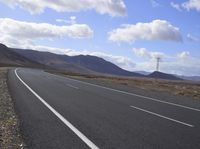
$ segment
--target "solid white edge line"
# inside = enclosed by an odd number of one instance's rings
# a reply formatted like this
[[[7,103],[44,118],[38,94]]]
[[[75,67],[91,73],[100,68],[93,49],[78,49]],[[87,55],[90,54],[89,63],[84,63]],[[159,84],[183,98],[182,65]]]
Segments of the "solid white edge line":
[[[91,141],[82,133],[68,121],[59,113],[52,107],[41,97],[30,87],[21,79],[17,73],[17,70],[19,69],[15,69],[15,74],[20,81],[22,82],[25,87],[27,87],[27,89],[33,93],[46,107],[52,112],[67,126],[83,141],[92,149],[99,149],[99,147],[98,147]]]
[[[66,77],[67,79],[75,81],[86,84],[102,88],[113,91],[125,94],[134,96],[142,98],[147,99],[158,102],[167,104],[183,108],[192,110],[200,112],[200,109],[198,109],[182,105],[181,105],[174,103],[169,102],[160,100],[155,98],[145,96],[133,93],[128,92],[115,89],[102,86],[86,82],[78,80],[73,79]]]
[[[134,108],[141,111],[154,115],[168,120],[181,124],[186,126],[193,127],[195,126],[184,122],[182,122],[178,120],[173,119],[159,114],[146,110],[145,110],[141,108],[136,107],[131,105],[131,106],[129,107]]]

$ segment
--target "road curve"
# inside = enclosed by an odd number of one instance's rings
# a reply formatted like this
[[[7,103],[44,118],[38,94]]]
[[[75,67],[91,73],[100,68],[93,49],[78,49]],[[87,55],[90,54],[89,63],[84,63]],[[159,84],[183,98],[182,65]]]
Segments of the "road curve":
[[[8,74],[8,83],[11,94],[15,104],[15,108],[20,120],[20,127],[23,135],[27,143],[27,148],[42,149],[71,149],[69,148],[78,149],[91,148],[95,149],[99,148],[114,149],[128,149],[132,148],[137,149],[167,149],[172,148],[179,149],[196,149],[200,148],[200,103],[191,101],[183,100],[184,105],[179,103],[181,97],[174,97],[173,101],[164,100],[168,98],[166,94],[164,99],[161,97],[165,94],[160,93],[155,97],[149,97],[144,94],[137,94],[132,90],[129,92],[113,88],[96,85],[67,78],[47,73],[40,70],[18,68],[20,69],[11,69]]]

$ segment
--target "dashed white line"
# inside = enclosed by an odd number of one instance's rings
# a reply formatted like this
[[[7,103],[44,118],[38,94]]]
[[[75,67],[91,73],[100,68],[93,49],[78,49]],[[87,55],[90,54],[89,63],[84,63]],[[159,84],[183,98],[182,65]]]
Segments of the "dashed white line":
[[[159,114],[153,112],[140,108],[133,106],[129,106],[132,108],[134,108],[141,111],[154,115],[168,120],[181,124],[186,126],[193,127],[195,126],[184,122],[182,122],[178,120],[173,119]]]
[[[198,109],[182,105],[178,104],[165,101],[154,98],[141,95],[133,93],[128,92],[115,89],[111,88],[98,85],[86,82],[84,82],[82,81],[69,78],[67,78],[67,79],[75,81],[81,83],[97,87],[113,91],[129,95],[135,96],[140,98],[152,100],[153,101],[162,103],[175,106],[178,107],[179,107],[191,110],[200,112],[200,109]]]
[[[68,86],[75,89],[79,89],[79,88],[70,84],[65,84]]]
[[[21,79],[17,73],[17,69],[15,69],[15,74],[17,77],[25,87],[35,95],[45,106],[59,118],[64,124],[68,127],[83,141],[92,149],[99,149],[99,147],[98,147],[91,141],[82,133],[67,120],[59,113],[52,107],[41,97],[30,87]]]

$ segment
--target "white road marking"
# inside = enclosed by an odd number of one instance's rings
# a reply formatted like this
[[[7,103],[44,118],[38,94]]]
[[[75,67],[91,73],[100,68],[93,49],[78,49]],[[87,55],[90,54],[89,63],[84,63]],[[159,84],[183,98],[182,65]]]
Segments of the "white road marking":
[[[135,109],[151,114],[162,118],[178,123],[179,123],[186,126],[193,127],[195,126],[184,122],[183,122],[170,118],[156,113],[146,110],[133,106],[129,106],[132,108],[136,108]]]
[[[25,87],[27,87],[27,89],[33,93],[46,107],[52,112],[67,126],[83,141],[92,149],[99,149],[99,147],[98,147],[91,141],[82,133],[67,120],[59,113],[52,107],[41,97],[30,87],[21,79],[17,73],[17,69],[15,69],[15,74],[20,81],[22,82]]]
[[[68,86],[75,89],[79,89],[79,88],[74,86],[70,84],[65,84]]]
[[[178,107],[179,107],[191,110],[200,112],[200,109],[198,109],[182,105],[178,104],[165,101],[154,98],[141,95],[133,93],[128,92],[115,89],[102,86],[90,83],[77,80],[69,78],[66,78],[70,80],[71,80],[85,84],[93,86],[98,87],[109,90],[125,94],[135,96],[141,98],[148,99],[153,101],[162,103],[175,106]]]

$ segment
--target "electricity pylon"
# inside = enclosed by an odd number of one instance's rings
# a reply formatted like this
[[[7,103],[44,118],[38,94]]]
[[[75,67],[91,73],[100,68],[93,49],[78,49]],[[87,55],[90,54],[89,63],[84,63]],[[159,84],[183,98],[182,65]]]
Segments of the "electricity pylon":
[[[158,57],[155,59],[157,60],[156,67],[156,71],[159,71],[159,64],[161,59],[162,58]]]

